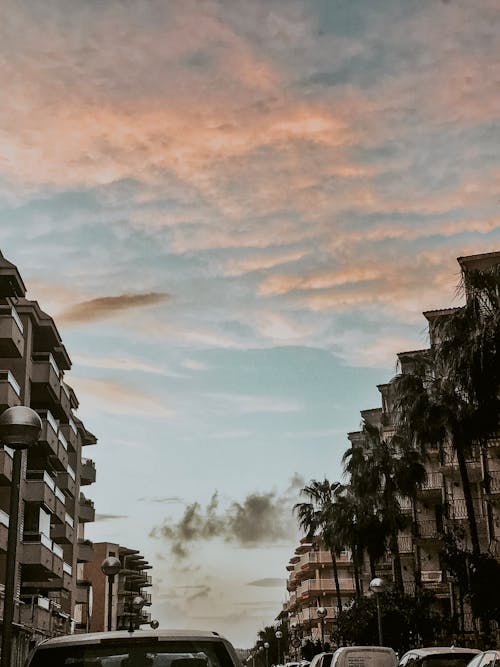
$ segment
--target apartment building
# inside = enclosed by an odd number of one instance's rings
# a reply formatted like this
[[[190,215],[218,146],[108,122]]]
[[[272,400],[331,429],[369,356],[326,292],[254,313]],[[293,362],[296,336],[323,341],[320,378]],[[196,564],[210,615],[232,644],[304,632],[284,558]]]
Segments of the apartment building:
[[[101,565],[106,558],[112,556],[118,558],[122,564],[122,568],[114,578],[112,585],[111,602],[111,617],[112,629],[126,629],[135,628],[151,622],[151,616],[147,609],[151,604],[151,593],[147,591],[152,585],[152,578],[147,573],[152,567],[138,551],[112,543],[104,542],[94,544],[93,559],[83,566],[84,577],[92,588],[93,594],[93,600],[88,629],[93,632],[107,630],[108,614],[110,601],[108,580],[102,572]],[[138,596],[142,597],[144,601],[144,608],[139,611],[132,608],[131,601]]]
[[[450,444],[441,448],[427,445],[423,462],[426,470],[426,478],[415,499],[399,498],[401,510],[408,515],[407,528],[399,532],[398,541],[405,593],[413,594],[417,583],[435,594],[437,609],[446,617],[458,618],[458,632],[464,636],[475,631],[472,614],[466,600],[461,599],[456,583],[447,570],[442,557],[445,534],[452,533],[461,540],[460,547],[470,550],[471,546],[465,500],[456,453]],[[331,560],[328,552],[323,552],[323,570],[319,569],[319,557],[312,550],[312,546],[303,541],[286,567],[290,573],[287,584],[289,596],[279,617],[287,620],[291,631],[299,637],[317,638],[321,628],[315,609],[320,603],[329,609],[325,627],[327,641],[336,613],[332,587]],[[479,445],[473,446],[466,462],[471,488],[481,551],[500,557],[500,437],[490,439],[486,448],[480,449]],[[395,412],[393,383],[389,382],[378,386],[382,403],[378,407],[361,411],[361,420],[381,429],[384,438],[390,438],[394,434]],[[500,251],[458,259],[463,272],[500,264]],[[428,350],[405,351],[397,354],[401,374],[410,373]],[[436,342],[436,320],[451,313],[453,308],[424,312],[429,328],[429,342],[431,346]],[[384,562],[378,563],[376,574],[390,581],[393,577],[393,563],[388,553]],[[365,561],[361,575],[363,593],[368,592],[371,578],[369,564]],[[350,443],[363,446],[363,432],[355,431],[348,434]],[[309,594],[316,591],[323,578],[329,578],[329,588],[322,583],[319,586],[327,594],[325,598]],[[343,605],[354,595],[353,587],[344,586]],[[352,563],[347,559],[345,565],[345,581],[352,579]]]
[[[286,569],[289,573],[287,580],[288,599],[278,617],[281,621],[286,618],[290,633],[301,639],[318,640],[332,644],[336,642],[334,623],[338,612],[336,590],[333,573],[331,554],[320,539],[316,537],[313,541],[303,538],[290,559]],[[347,607],[355,593],[355,587],[352,558],[349,550],[344,550],[336,559],[340,591],[343,608]],[[322,617],[318,615],[318,608],[324,608],[327,614]]]
[[[35,410],[42,419],[42,431],[38,443],[23,454],[16,574],[15,642],[21,654],[29,643],[45,637],[72,632],[89,599],[89,589],[80,575],[83,563],[92,560],[93,546],[85,537],[85,526],[95,518],[93,503],[82,490],[95,481],[96,473],[93,461],[83,456],[84,448],[95,445],[97,440],[76,415],[79,400],[65,378],[72,365],[53,319],[41,309],[38,303],[25,298],[26,290],[18,269],[0,254],[0,413],[11,406],[26,405]],[[0,444],[0,581],[5,581],[5,569],[12,469],[12,451]],[[0,610],[3,619],[3,592]]]

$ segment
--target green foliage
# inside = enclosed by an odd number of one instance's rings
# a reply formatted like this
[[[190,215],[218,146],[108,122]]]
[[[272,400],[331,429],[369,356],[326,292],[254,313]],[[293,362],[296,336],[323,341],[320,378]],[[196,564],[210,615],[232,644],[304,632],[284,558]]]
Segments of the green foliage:
[[[405,651],[417,642],[430,645],[446,630],[443,619],[431,608],[436,598],[430,591],[423,591],[415,597],[407,595],[399,595],[393,588],[380,595],[380,602],[384,645],[391,646],[397,651]],[[378,645],[378,627],[376,597],[372,596],[357,599],[348,610],[344,611],[339,620],[338,636],[345,642],[361,645]]]
[[[470,601],[473,614],[477,618],[483,618],[500,622],[500,600],[498,594],[500,587],[500,564],[491,554],[475,554],[458,548],[454,539],[447,536],[443,553],[443,561],[450,573],[454,578],[463,596]]]

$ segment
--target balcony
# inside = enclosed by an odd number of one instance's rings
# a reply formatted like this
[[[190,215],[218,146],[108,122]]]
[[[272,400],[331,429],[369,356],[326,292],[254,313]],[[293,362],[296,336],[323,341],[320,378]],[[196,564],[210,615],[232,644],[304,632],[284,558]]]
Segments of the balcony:
[[[21,388],[10,371],[6,370],[0,370],[0,411],[3,411],[8,408],[21,405]]]
[[[24,341],[23,325],[16,310],[13,308],[6,309],[2,308],[0,311],[0,358],[19,358],[23,357]]]
[[[62,525],[65,521],[66,511],[66,499],[64,494],[56,485],[55,490],[55,508],[53,518],[55,520]]]
[[[45,581],[62,575],[62,568],[63,562],[62,555],[62,551],[53,552],[53,541],[42,533],[25,533],[23,537],[22,559],[21,562],[23,566],[22,572],[24,585],[28,581]]]
[[[51,526],[51,537],[53,541],[59,544],[73,544],[74,538],[74,525],[66,520],[63,523]],[[65,516],[71,519],[68,514]]]
[[[45,581],[31,581],[30,586],[31,590],[35,588],[39,591],[43,591],[50,592],[63,590],[68,591],[72,590],[73,586],[73,570],[70,564],[62,560],[62,567],[58,567],[59,574]]]
[[[55,482],[46,471],[27,471],[26,476],[26,488],[24,498],[26,502],[36,503],[44,506],[45,509],[51,513],[55,513]]]
[[[442,473],[436,472],[429,472],[422,486],[418,492],[418,497],[427,500],[434,499],[437,501],[441,500],[444,487],[443,477]]]
[[[74,497],[76,493],[76,476],[74,470],[68,465],[66,470],[57,474],[57,483],[60,489],[67,495]]]
[[[82,539],[78,539],[77,560],[79,563],[84,562],[91,562],[93,559],[94,550],[93,548],[93,544],[90,540]]]
[[[80,481],[81,485],[88,485],[94,483],[96,480],[96,469],[94,461],[90,459],[86,458],[82,458],[82,464],[80,470]]]
[[[441,462],[440,460],[441,471],[445,474],[459,477],[460,473],[458,463],[456,451],[450,446],[445,446],[441,452]],[[480,458],[478,451],[474,451],[467,457],[466,462],[470,481],[472,482],[481,480],[482,475],[482,470]]]
[[[449,513],[449,519],[457,521],[467,521],[468,519],[467,509],[465,499],[460,498],[458,499],[453,499],[448,503]],[[480,498],[473,498],[473,505],[476,517],[476,520],[483,518],[484,514]]]
[[[39,631],[44,631],[48,633],[51,629],[51,615],[50,601],[48,598],[40,596],[31,596],[31,599],[24,596],[23,600],[25,604],[21,605],[20,610],[20,622],[25,625],[35,628]]]
[[[45,454],[51,457],[57,457],[58,453],[58,431],[59,427],[57,422],[50,411],[46,410],[37,410],[42,422],[42,428],[40,436],[39,435],[38,446],[42,447]]]
[[[68,450],[76,451],[78,446],[78,433],[76,425],[73,419],[69,417],[68,423],[62,423],[60,426],[60,431],[64,436],[68,445]]]
[[[32,370],[32,395],[31,400],[32,406],[36,409],[49,409],[55,417],[59,419],[64,419],[65,415],[61,408],[60,396],[61,394],[61,372],[54,359],[50,353],[34,353],[32,359],[33,359]]]
[[[411,536],[401,536],[401,534],[398,538],[398,548],[400,554],[404,554],[413,553],[413,540]]]
[[[497,499],[500,495],[500,471],[493,471],[489,473],[489,483],[490,487],[489,492],[489,496]]]
[[[424,519],[418,521],[416,525],[416,533],[415,540],[419,542],[430,540],[438,541],[442,539],[443,534],[441,529],[437,525],[436,521],[432,519]]]
[[[13,461],[12,457],[8,451],[4,449],[0,449],[0,486],[10,486],[12,478],[12,467]]]
[[[95,521],[95,513],[94,504],[92,500],[85,498],[84,494],[80,494],[78,515],[79,521],[84,522],[91,522]]]
[[[65,416],[65,421],[69,420],[72,414],[71,409],[71,401],[69,389],[65,383],[61,381],[60,403],[61,407],[61,411]]]
[[[297,594],[298,598],[303,600],[311,597],[317,597],[323,594],[336,594],[336,588],[333,579],[329,578],[328,579],[312,580],[307,580],[297,588]],[[341,594],[346,595],[353,595],[355,592],[355,586],[352,577],[339,577],[339,583]]]

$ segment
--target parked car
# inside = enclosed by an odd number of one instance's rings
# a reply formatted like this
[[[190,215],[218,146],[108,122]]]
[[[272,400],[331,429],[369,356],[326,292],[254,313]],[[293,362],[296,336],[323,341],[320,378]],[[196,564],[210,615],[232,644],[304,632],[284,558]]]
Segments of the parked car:
[[[333,652],[323,652],[315,655],[312,659],[310,663],[310,667],[330,667],[332,660],[333,656]]]
[[[28,658],[27,667],[83,667],[89,665],[97,667],[242,667],[232,644],[215,632],[208,632],[153,630],[131,632],[125,631],[106,632],[63,636],[46,640],[37,645]]]
[[[339,648],[334,652],[331,667],[398,667],[398,660],[396,654],[392,648],[377,646],[350,646]]]
[[[476,654],[468,664],[467,667],[500,667],[500,650],[490,649]]]
[[[416,649],[412,649],[402,656],[399,663],[399,667],[466,667],[471,660],[480,652],[476,649],[465,648],[452,646],[453,647],[432,647]]]

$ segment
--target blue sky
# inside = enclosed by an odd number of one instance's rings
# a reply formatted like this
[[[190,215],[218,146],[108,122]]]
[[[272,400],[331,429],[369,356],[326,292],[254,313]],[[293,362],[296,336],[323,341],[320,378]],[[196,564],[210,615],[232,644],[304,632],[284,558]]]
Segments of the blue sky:
[[[88,536],[140,548],[154,566],[153,614],[165,626],[215,627],[239,645],[250,645],[258,629],[275,618],[284,598],[285,565],[297,539],[290,511],[301,485],[312,478],[339,478],[347,432],[358,428],[360,410],[378,405],[377,386],[395,374],[395,353],[426,345],[424,310],[456,304],[457,256],[499,249],[499,19],[496,1],[225,0],[109,0],[105,3],[74,0],[6,0],[0,35],[0,74],[4,103],[0,111],[0,248],[19,267],[33,297],[54,316],[74,363],[69,380],[81,399],[79,414],[100,439],[89,455],[96,459],[98,479],[91,491],[99,517]]]

